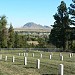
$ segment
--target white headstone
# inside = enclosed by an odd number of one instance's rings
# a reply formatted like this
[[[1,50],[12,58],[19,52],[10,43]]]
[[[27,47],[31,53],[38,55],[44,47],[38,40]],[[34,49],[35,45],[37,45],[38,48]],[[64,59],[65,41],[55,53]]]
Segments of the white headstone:
[[[15,57],[13,55],[12,60],[13,63],[15,61]]]
[[[50,54],[51,55],[53,56],[53,53],[51,51]]]
[[[20,52],[18,55],[20,56]]]
[[[0,55],[0,60],[2,60],[2,55]]]
[[[61,52],[59,55],[60,56],[62,56]]]
[[[42,58],[42,54],[40,54],[41,59]]]
[[[40,60],[38,58],[36,62],[37,63],[36,66],[37,69],[40,69]]]
[[[22,55],[23,57],[23,52]]]
[[[49,58],[50,60],[52,57],[52,55],[50,55]]]
[[[24,57],[24,65],[27,65],[27,57]]]
[[[71,53],[71,56],[73,56],[73,53]]]
[[[71,52],[69,55],[70,59],[71,57]]]
[[[60,60],[63,61],[63,56],[60,56]]]
[[[64,71],[63,73],[64,70],[64,68],[63,64],[60,64],[59,67],[59,75],[64,75]]]
[[[5,61],[7,61],[7,56],[5,56]]]
[[[26,53],[26,56],[28,56],[28,53]]]
[[[24,55],[25,57],[25,52]]]
[[[34,57],[34,53],[33,52],[32,57]]]

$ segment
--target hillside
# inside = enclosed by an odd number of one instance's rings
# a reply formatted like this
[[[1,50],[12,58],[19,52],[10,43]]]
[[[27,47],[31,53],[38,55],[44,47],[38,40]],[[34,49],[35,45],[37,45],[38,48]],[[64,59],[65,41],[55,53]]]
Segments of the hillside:
[[[26,23],[25,26],[24,24],[22,28],[31,29],[50,29],[50,27],[48,26],[42,26],[42,25],[31,22]]]

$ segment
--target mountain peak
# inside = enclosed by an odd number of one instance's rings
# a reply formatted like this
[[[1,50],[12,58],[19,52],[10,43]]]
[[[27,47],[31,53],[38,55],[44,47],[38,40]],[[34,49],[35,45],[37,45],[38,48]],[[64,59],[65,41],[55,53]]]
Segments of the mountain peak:
[[[44,25],[46,26],[43,26],[39,24],[37,24],[33,22],[30,22],[26,23],[23,27],[23,28],[32,29],[42,29],[49,28],[51,27]]]

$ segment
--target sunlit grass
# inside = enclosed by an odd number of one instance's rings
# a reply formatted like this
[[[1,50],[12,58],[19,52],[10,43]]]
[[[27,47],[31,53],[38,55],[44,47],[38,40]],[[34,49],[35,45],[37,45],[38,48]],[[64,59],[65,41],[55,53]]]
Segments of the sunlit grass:
[[[25,67],[24,62],[24,56],[22,54],[23,53],[27,52],[23,50],[4,50],[6,51],[2,50],[1,52],[0,50],[0,54],[2,54],[3,58],[4,59],[0,60],[0,75],[47,75],[45,74],[49,75],[47,74],[52,75],[58,75],[59,68],[59,64],[63,64],[64,66],[64,75],[75,75],[75,55],[70,58],[69,57],[69,53],[62,52],[63,57],[64,55],[64,60],[62,61],[60,61],[60,57],[59,54],[61,53],[57,52],[53,52],[53,55],[51,60],[50,61],[49,56],[51,53],[50,52],[46,52],[34,51],[29,51],[28,54],[27,61],[28,59],[27,64]],[[41,62],[41,66],[39,67],[42,67],[38,70],[36,67],[36,60],[39,59],[40,59]],[[15,56],[15,61],[13,64],[12,60],[12,56]],[[8,60],[6,62],[5,60],[5,56],[8,56]],[[44,57],[40,58],[40,53],[44,54],[43,55],[43,56]],[[34,53],[34,57],[32,57],[32,53]],[[18,53],[20,53],[21,54],[19,57]]]

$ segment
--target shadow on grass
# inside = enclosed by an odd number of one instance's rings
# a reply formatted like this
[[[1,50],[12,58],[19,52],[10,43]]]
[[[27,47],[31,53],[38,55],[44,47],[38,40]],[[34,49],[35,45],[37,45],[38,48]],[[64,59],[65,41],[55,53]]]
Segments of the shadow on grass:
[[[35,67],[23,67],[29,69],[30,68],[35,69]]]

